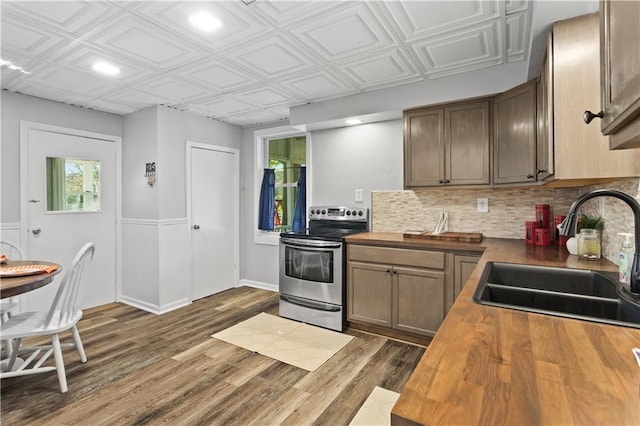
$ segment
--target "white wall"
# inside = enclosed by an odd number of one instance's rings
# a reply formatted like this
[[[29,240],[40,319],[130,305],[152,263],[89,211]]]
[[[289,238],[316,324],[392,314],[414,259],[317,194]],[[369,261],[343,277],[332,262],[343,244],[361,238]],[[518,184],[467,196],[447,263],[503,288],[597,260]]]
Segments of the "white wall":
[[[339,205],[371,207],[371,190],[397,190],[403,188],[403,126],[402,119],[384,122],[320,131],[312,133],[312,153],[313,201],[315,205]],[[355,189],[363,189],[363,203],[355,203]]]
[[[122,117],[108,113],[100,112],[34,97],[2,90],[1,95],[1,171],[0,178],[1,200],[0,223],[18,223],[20,219],[20,120],[30,121],[118,136],[122,136]]]

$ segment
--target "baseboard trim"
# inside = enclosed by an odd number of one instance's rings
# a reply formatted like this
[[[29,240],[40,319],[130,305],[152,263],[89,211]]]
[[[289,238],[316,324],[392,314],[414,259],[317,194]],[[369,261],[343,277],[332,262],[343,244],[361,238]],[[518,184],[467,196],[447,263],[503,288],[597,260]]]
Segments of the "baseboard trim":
[[[160,307],[156,305],[130,297],[126,296],[121,296],[118,301],[120,302],[139,309],[158,315],[166,313],[182,307],[189,305],[191,303],[186,299],[185,299]]]
[[[249,280],[240,280],[237,286],[245,286],[257,288],[271,291],[275,292],[279,292],[279,288],[277,284],[266,283],[257,281]]]

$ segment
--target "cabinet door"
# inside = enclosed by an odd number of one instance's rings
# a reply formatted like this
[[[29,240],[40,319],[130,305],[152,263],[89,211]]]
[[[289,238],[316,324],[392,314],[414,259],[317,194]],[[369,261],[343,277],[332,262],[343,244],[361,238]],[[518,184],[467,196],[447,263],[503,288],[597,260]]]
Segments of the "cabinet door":
[[[386,327],[391,327],[391,316],[392,280],[391,267],[379,265],[354,262],[348,262],[347,291],[347,316],[348,320],[363,322]]]
[[[536,164],[536,84],[534,80],[498,95],[494,99],[494,162],[493,166],[494,174],[493,182],[497,184],[504,183],[535,182]]]
[[[548,35],[546,56],[537,82],[537,139],[536,170],[537,180],[543,180],[554,174],[554,146],[553,123],[553,80],[552,76],[553,64],[553,32]]]
[[[600,12],[602,69],[601,82],[604,113],[602,124],[602,133],[607,134],[619,133],[624,127],[631,125],[637,126],[640,116],[640,56],[639,52],[640,36],[640,1],[613,1],[605,0],[601,2]],[[627,141],[618,139],[615,147],[640,146],[640,133],[630,133]]]
[[[404,169],[405,187],[438,186],[444,183],[444,124],[442,108],[430,108],[432,109],[415,110],[404,113]]]
[[[445,183],[461,185],[476,184],[488,184],[490,180],[489,162],[490,136],[490,123],[489,119],[490,105],[489,100],[453,106],[445,108],[444,116],[445,122]]]
[[[394,299],[393,314],[393,328],[400,330],[423,335],[433,336],[444,319],[446,311],[446,293],[444,272],[394,267],[393,272],[394,279],[393,284]]]
[[[457,298],[460,292],[479,261],[480,256],[474,255],[463,255],[455,254],[454,257],[454,299]]]

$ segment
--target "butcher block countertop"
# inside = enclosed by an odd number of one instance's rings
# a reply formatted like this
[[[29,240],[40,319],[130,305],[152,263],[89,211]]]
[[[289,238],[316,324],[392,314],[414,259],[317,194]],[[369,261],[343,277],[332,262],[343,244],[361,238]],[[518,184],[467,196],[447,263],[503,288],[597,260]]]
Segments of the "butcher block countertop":
[[[561,247],[527,246],[523,240],[485,239],[480,243],[429,242],[403,238],[401,233],[378,233],[372,232],[347,237],[347,243],[385,245],[399,247],[483,252],[479,262],[406,385],[392,411],[392,425],[432,424],[487,424],[496,425],[561,424],[640,425],[640,369],[630,349],[640,346],[640,329],[601,324],[481,305],[472,302],[471,298],[486,262],[496,261],[586,269],[616,271],[617,266],[608,261],[584,262],[570,255]]]

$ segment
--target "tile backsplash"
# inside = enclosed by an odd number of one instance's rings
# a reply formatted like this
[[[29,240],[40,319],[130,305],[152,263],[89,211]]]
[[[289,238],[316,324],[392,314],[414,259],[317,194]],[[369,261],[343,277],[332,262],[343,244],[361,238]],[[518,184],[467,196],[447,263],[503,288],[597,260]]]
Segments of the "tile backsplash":
[[[535,219],[535,204],[549,204],[551,208],[551,219],[556,214],[566,214],[572,202],[582,194],[596,188],[607,188],[620,190],[640,199],[640,177],[616,181],[604,186],[576,188],[489,188],[467,189],[441,188],[398,191],[373,191],[372,196],[372,230],[378,232],[403,232],[407,230],[434,230],[440,212],[449,212],[449,230],[461,232],[481,232],[484,236],[517,239],[525,239],[524,221]],[[626,204],[614,198],[603,197],[586,203],[581,211],[601,214],[605,220],[605,228],[603,234],[603,255],[610,260],[616,263],[622,238],[616,235],[619,232],[633,232],[633,215]],[[477,212],[477,198],[489,198],[489,210],[486,214]]]

